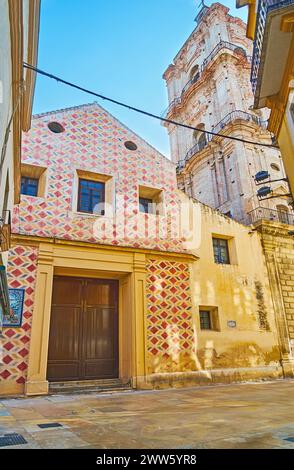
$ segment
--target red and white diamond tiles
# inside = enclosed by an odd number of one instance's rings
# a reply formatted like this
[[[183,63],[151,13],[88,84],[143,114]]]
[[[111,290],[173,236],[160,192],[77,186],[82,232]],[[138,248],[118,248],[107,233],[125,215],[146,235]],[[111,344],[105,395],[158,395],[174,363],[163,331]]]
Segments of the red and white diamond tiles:
[[[10,288],[25,288],[22,326],[19,328],[3,328],[2,334],[0,364],[0,379],[12,381],[22,385],[25,381],[27,372],[30,337],[36,276],[36,270],[37,266],[36,262],[38,252],[37,248],[17,246],[10,250],[8,266],[8,282]]]
[[[46,198],[34,198],[23,195],[20,205],[15,208],[13,219],[13,232],[36,236],[60,238],[140,248],[147,248],[165,251],[185,251],[181,239],[171,234],[176,231],[179,210],[175,166],[167,159],[96,104],[92,104],[35,117],[32,122],[32,129],[23,136],[22,162],[47,168],[46,177],[47,185]],[[114,176],[115,186],[115,210],[118,217],[114,220],[106,217],[102,218],[97,232],[92,231],[95,220],[92,216],[77,214],[73,202],[73,188],[76,169]],[[165,203],[168,208],[166,220],[161,217],[161,224],[166,223],[168,230],[167,235],[161,236],[162,228],[148,230],[155,219],[153,214],[141,214],[138,210],[138,185],[143,185],[164,190]],[[65,132],[58,134],[51,133],[46,125],[51,121],[58,121],[64,126]],[[128,140],[136,142],[138,149],[134,152],[127,150],[123,143]]]
[[[196,346],[192,321],[192,306],[190,294],[189,273],[189,266],[185,263],[162,260],[150,260],[147,267],[147,341],[148,363],[148,373],[165,372],[173,372],[189,370],[195,370],[195,350]]]

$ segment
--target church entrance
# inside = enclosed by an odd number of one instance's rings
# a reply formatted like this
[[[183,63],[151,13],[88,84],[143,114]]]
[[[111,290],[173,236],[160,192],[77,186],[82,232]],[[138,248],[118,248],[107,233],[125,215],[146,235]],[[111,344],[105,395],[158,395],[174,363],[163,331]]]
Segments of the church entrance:
[[[118,378],[118,294],[119,284],[117,280],[84,278],[61,276],[55,276],[53,284],[48,357],[47,378],[50,382],[105,379]]]

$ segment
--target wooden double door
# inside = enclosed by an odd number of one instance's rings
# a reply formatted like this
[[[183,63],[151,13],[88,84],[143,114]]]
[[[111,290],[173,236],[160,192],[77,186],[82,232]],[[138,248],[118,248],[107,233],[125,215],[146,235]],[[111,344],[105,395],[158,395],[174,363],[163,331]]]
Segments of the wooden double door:
[[[54,276],[51,313],[49,343],[47,377],[48,381],[88,380],[114,378],[118,377],[118,281],[114,280],[89,279],[73,277]]]

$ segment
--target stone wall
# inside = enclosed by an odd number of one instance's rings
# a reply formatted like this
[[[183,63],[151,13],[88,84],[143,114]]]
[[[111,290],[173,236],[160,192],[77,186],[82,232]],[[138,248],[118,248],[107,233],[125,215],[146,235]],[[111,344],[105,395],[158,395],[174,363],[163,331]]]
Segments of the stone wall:
[[[256,228],[261,234],[270,282],[270,285],[275,308],[276,319],[279,336],[279,340],[282,357],[287,369],[287,364],[294,362],[294,237],[288,232],[293,231],[293,226],[269,221],[261,221],[256,224]],[[294,366],[289,368],[294,371]]]

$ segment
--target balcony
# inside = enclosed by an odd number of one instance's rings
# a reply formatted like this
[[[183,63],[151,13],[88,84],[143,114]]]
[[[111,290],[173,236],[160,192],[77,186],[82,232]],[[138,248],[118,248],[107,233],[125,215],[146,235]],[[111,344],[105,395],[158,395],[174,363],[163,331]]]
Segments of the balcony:
[[[265,129],[266,129],[267,125],[267,121],[262,120],[257,116],[247,112],[240,110],[234,110],[226,115],[219,123],[215,125],[212,129],[213,132],[218,133],[228,124],[234,121],[240,120],[245,121],[251,122]]]
[[[245,49],[238,45],[225,41],[221,40],[214,48],[204,61],[203,61],[201,69],[203,70],[208,64],[210,62],[211,62],[221,49],[227,49],[241,56],[250,62],[251,61],[251,57],[247,55],[247,53]]]
[[[251,78],[252,88],[255,95],[254,107],[262,107],[266,105],[266,97],[275,95],[279,89],[281,79],[285,67],[291,40],[291,35],[286,36],[280,28],[276,28],[275,24],[280,24],[282,15],[291,10],[293,13],[294,5],[293,0],[259,0],[256,21],[256,26],[252,61]],[[265,77],[263,71],[267,72]]]
[[[201,75],[202,72],[198,72],[193,78],[188,81],[182,90],[182,95],[181,93],[182,97],[186,91],[195,83],[200,79]]]
[[[243,56],[251,64],[251,56],[248,56],[245,50],[241,47],[235,44],[225,41],[221,40],[214,48],[208,56],[204,60],[201,66],[200,70],[192,79],[187,82],[182,91],[182,97],[186,91],[195,83],[199,80],[204,70],[208,65],[222,49],[226,49],[230,50],[239,55]]]
[[[163,117],[168,116],[171,111],[174,108],[179,104],[181,103],[181,98],[178,97],[178,98],[173,99],[172,101],[166,109],[162,112],[161,117]]]
[[[202,75],[204,70],[207,66],[214,58],[218,53],[221,49],[227,49],[232,51],[238,55],[244,57],[250,64],[252,60],[252,56],[247,55],[246,50],[241,47],[235,44],[225,41],[221,40],[215,47],[212,51],[204,60],[199,71],[190,79],[182,89],[181,96],[174,99],[167,108],[162,114],[162,116],[168,116],[175,107],[180,104],[184,95],[193,85],[199,81]]]
[[[206,137],[205,141],[204,141],[200,143],[196,143],[187,153],[185,158],[185,162],[187,162],[197,153],[203,150],[211,139],[209,139]],[[209,135],[208,137],[210,137]]]
[[[236,110],[229,113],[220,121],[212,128],[212,132],[216,133],[220,133],[227,125],[237,121],[244,121],[251,122],[265,129],[266,129],[267,125],[267,121],[262,121],[259,117],[241,110]],[[184,168],[187,162],[197,153],[204,149],[215,136],[207,134],[206,137],[206,141],[200,145],[198,144],[193,145],[191,149],[187,153],[184,159],[178,162],[177,170],[179,171]]]
[[[290,225],[294,225],[294,214],[285,211],[279,210],[281,211],[262,207],[258,207],[248,213],[250,223],[254,224],[255,223],[262,220],[267,220],[271,221]]]
[[[11,229],[11,214],[9,210],[4,210],[1,217],[0,218],[0,251],[5,252],[3,251],[8,251],[10,247]]]

